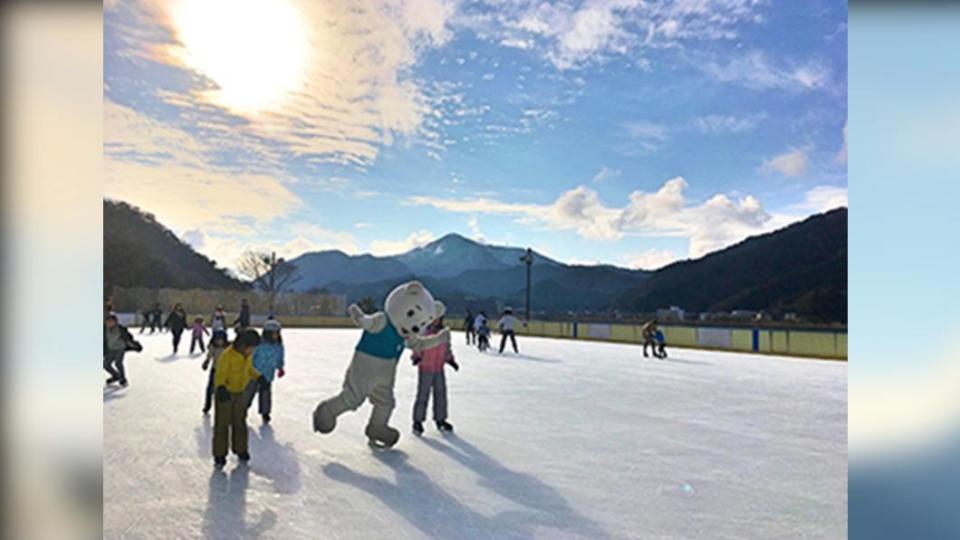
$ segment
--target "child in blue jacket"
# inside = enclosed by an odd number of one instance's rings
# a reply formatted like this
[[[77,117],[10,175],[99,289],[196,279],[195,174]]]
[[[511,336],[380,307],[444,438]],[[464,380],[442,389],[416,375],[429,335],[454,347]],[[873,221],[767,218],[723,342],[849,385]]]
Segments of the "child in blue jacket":
[[[261,344],[255,349],[252,361],[254,368],[263,376],[250,383],[248,390],[248,409],[252,404],[254,395],[258,395],[258,410],[265,424],[269,423],[272,404],[272,393],[271,388],[275,373],[278,378],[282,378],[285,374],[284,367],[284,349],[280,332],[281,326],[278,321],[272,319],[266,321],[263,326]]]

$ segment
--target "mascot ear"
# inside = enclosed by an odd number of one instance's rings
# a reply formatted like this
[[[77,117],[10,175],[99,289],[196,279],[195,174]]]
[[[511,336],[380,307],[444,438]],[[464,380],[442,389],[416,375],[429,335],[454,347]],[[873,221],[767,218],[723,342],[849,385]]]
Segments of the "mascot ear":
[[[446,312],[445,305],[441,301],[437,300],[434,304],[434,311],[435,311],[434,315],[435,319],[439,319],[439,318],[444,316]]]
[[[419,294],[424,290],[424,286],[418,281],[410,281],[406,286],[406,292],[410,294]]]

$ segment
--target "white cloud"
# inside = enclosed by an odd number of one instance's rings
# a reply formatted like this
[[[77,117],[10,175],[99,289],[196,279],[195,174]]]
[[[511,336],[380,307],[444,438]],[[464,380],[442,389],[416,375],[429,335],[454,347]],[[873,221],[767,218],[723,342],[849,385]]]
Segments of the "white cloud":
[[[366,222],[357,222],[354,224],[354,228],[359,229],[364,229],[373,227],[373,224]]]
[[[765,174],[779,173],[785,176],[800,176],[806,173],[808,166],[808,159],[806,151],[802,149],[793,149],[763,162],[759,168],[759,171]]]
[[[177,15],[180,3],[157,0],[141,0],[123,5],[124,12],[135,17],[116,28],[120,49],[112,53],[148,59],[192,74],[196,85],[182,92],[163,91],[159,97],[180,110],[180,118],[194,127],[228,130],[233,137],[245,136],[258,147],[304,157],[308,164],[328,163],[366,165],[374,160],[382,146],[392,144],[397,137],[421,138],[427,128],[425,118],[431,113],[435,87],[423,88],[410,72],[422,51],[445,44],[453,34],[447,22],[455,10],[452,0],[400,0],[358,3],[347,0],[323,2],[291,1],[290,5],[304,30],[306,57],[295,88],[269,109],[254,112],[238,109],[223,101],[217,73],[206,73],[189,62],[190,54],[179,42],[192,36]],[[257,35],[258,28],[252,27],[247,38],[254,41],[269,38]]]
[[[825,212],[836,208],[848,206],[848,188],[840,186],[818,186],[809,190],[805,193],[803,202],[793,207],[793,209],[800,212],[815,213]]]
[[[468,220],[468,227],[470,228],[473,239],[481,243],[486,243],[486,239],[481,230],[479,225],[479,221],[477,216],[471,216]]]
[[[299,238],[302,245],[308,244],[312,247],[311,251],[319,249],[338,249],[347,253],[351,254],[359,252],[354,235],[350,232],[333,230],[324,228],[311,223],[298,222],[291,225],[289,229],[292,234]]]
[[[328,239],[311,234],[316,232],[304,228],[303,232],[311,233],[306,236],[295,235],[289,238],[273,241],[261,239],[253,240],[237,235],[226,235],[218,233],[208,234],[202,231],[188,231],[179,235],[186,241],[186,236],[190,236],[192,241],[188,242],[199,252],[214,260],[221,267],[226,268],[236,273],[237,263],[245,251],[255,251],[276,252],[278,256],[289,260],[308,252],[336,249],[355,255],[358,251],[351,239],[341,233],[331,235]]]
[[[370,247],[370,253],[379,256],[393,255],[407,252],[415,248],[420,247],[436,239],[435,235],[431,232],[426,230],[420,230],[412,233],[404,239],[395,241],[385,240],[379,240],[371,242]]]
[[[129,202],[155,214],[160,222],[176,230],[198,229],[237,232],[250,229],[251,225],[263,225],[286,214],[302,204],[301,200],[286,187],[285,180],[274,175],[235,170],[213,163],[209,155],[220,148],[179,128],[153,119],[107,99],[104,103],[104,196]]]
[[[680,259],[677,255],[668,250],[649,249],[639,254],[627,254],[622,259],[627,267],[635,269],[654,270],[661,268]]]
[[[665,125],[647,121],[642,120],[630,122],[624,125],[628,135],[629,142],[623,149],[628,153],[632,153],[637,152],[645,154],[654,152],[660,149],[668,139],[668,130]]]
[[[779,66],[774,64],[764,52],[753,51],[722,64],[715,61],[704,62],[700,66],[703,71],[721,82],[734,83],[756,90],[776,89],[796,91],[808,91],[824,88],[830,80],[830,71],[824,64],[814,61],[796,65]]]
[[[612,169],[604,165],[592,178],[593,183],[598,183],[608,179],[620,176],[621,172],[619,169]]]
[[[766,118],[766,114],[757,114],[742,116],[724,115],[713,114],[694,119],[694,126],[703,133],[708,134],[734,134],[753,130],[762,119]]]
[[[628,234],[687,237],[689,243],[688,256],[698,257],[741,240],[751,235],[769,231],[771,227],[785,225],[785,218],[769,215],[755,197],[747,196],[732,201],[727,195],[718,194],[699,204],[694,204],[687,200],[684,194],[687,184],[683,178],[677,177],[667,181],[655,192],[633,191],[625,207],[613,208],[604,205],[596,192],[584,186],[579,186],[562,194],[551,204],[535,204],[507,203],[485,198],[457,200],[423,196],[409,198],[412,204],[429,206],[452,212],[512,215],[521,223],[540,224],[550,229],[575,231],[584,238],[595,240],[617,240]]]
[[[842,130],[843,143],[841,148],[836,155],[834,159],[836,163],[844,165],[847,163],[848,148],[847,137],[848,129],[848,125],[846,121]]]

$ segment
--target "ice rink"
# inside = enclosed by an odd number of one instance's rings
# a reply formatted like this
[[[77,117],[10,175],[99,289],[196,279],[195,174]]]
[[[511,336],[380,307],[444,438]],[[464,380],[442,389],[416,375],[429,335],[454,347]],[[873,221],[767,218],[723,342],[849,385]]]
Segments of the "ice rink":
[[[337,430],[326,437],[312,432],[311,413],[319,401],[338,392],[360,330],[284,329],[288,375],[274,383],[274,411],[271,426],[262,426],[255,402],[249,414],[251,462],[243,467],[232,454],[222,472],[214,470],[211,453],[212,418],[201,414],[206,375],[201,369],[202,356],[188,356],[189,334],[185,334],[179,357],[171,356],[170,334],[137,335],[146,348],[125,358],[130,387],[104,389],[104,538],[370,538],[644,538],[844,538],[847,524],[847,363],[676,349],[664,361],[642,358],[639,346],[519,337],[520,355],[479,354],[458,332],[452,337],[460,371],[447,370],[452,435],[438,434],[429,415],[422,439],[410,432],[416,373],[407,351],[399,363],[393,424],[403,434],[392,451],[372,451],[362,435],[370,405],[341,417]]]

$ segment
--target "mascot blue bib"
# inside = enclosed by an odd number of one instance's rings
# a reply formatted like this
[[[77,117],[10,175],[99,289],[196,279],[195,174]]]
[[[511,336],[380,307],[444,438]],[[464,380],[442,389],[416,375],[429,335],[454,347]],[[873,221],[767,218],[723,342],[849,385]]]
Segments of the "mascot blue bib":
[[[358,344],[356,347],[356,351],[364,353],[370,356],[390,361],[398,361],[405,347],[404,340],[397,331],[393,324],[388,322],[381,332],[375,333],[364,331]]]

